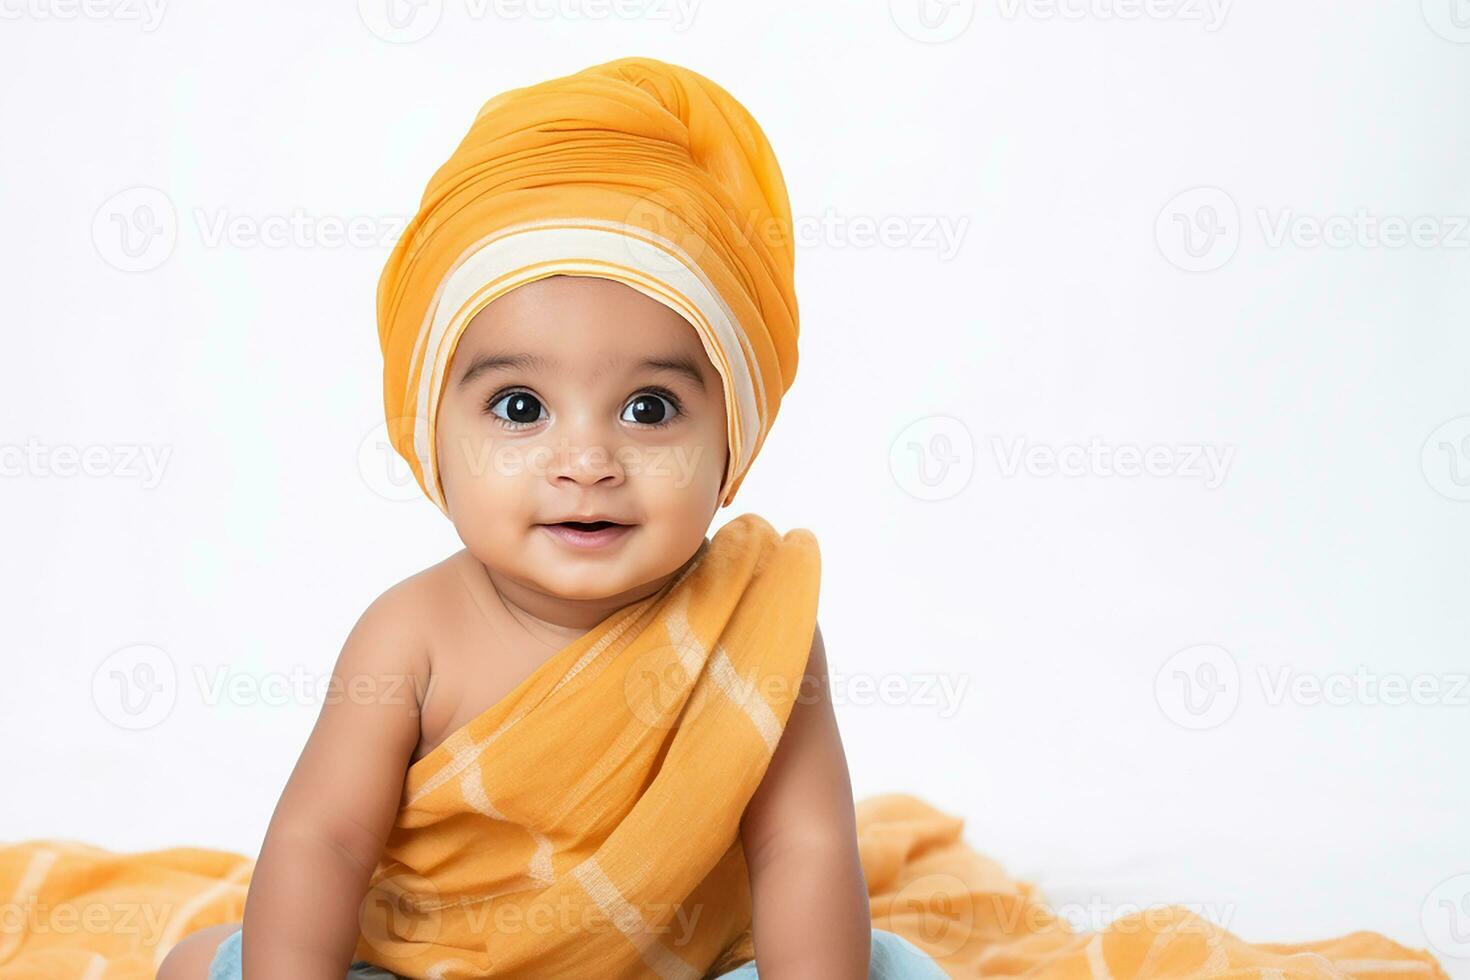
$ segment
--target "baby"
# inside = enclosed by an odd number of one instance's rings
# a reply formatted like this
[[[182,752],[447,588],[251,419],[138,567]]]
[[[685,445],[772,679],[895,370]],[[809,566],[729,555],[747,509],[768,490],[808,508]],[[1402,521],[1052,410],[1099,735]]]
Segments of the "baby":
[[[849,777],[830,698],[825,653],[815,617],[819,562],[810,531],[782,533],[748,513],[706,536],[717,510],[731,501],[795,374],[796,326],[789,211],[776,162],[755,121],[718,85],[676,65],[640,58],[620,60],[491,99],[454,157],[439,170],[385,270],[378,297],[390,435],[428,496],[450,518],[465,548],[385,591],[356,622],[333,669],[334,686],[274,812],[249,888],[243,923],[202,929],[178,944],[160,967],[159,980],[222,980],[247,970],[251,980],[422,977],[760,977],[766,980],[946,976],[914,944],[871,925]]]

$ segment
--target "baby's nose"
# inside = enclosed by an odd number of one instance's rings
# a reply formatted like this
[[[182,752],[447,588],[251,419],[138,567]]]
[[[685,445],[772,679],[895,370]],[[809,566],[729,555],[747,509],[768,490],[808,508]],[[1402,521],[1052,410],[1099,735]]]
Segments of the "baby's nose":
[[[608,480],[622,481],[625,473],[619,444],[604,424],[594,421],[584,421],[580,424],[569,419],[570,424],[556,428],[551,448],[552,456],[548,469],[548,476],[552,481],[569,480],[588,485]]]

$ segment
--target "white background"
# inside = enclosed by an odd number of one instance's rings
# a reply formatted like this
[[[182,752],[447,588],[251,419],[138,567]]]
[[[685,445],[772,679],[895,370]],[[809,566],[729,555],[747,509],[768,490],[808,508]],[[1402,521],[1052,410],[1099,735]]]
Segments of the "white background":
[[[384,464],[374,289],[394,232],[489,95],[632,53],[683,63],[727,86],[760,119],[784,167],[800,235],[801,367],[767,444],[724,521],[745,511],[817,533],[825,562],[820,611],[856,795],[908,791],[966,819],[966,838],[1095,926],[1137,904],[1186,903],[1252,941],[1309,940],[1367,928],[1436,952],[1458,977],[1470,977],[1470,949],[1443,939],[1469,871],[1470,654],[1470,330],[1470,6],[1459,0],[1108,3],[932,2],[925,22],[910,3],[797,4],[727,0],[590,9],[431,3],[396,36],[373,3],[177,3],[154,13],[107,0],[94,16],[47,0],[6,0],[0,34],[0,192],[5,354],[0,360],[5,684],[0,684],[6,784],[0,838],[67,837],[127,850],[194,844],[253,853],[318,708],[311,697],[210,699],[212,682],[325,677],[358,613],[386,587],[461,547],[443,516]],[[1092,442],[1104,453],[1160,446],[1153,474],[1047,471],[1043,456]],[[149,684],[123,649],[143,643],[168,657],[146,727],[119,704],[114,673]],[[119,218],[178,229],[135,257],[122,251]],[[1219,682],[1211,713],[1190,713],[1181,676]],[[217,221],[268,234],[297,215],[283,242],[216,238]],[[66,474],[66,448],[99,453],[104,475]],[[321,243],[316,232],[347,220],[368,231],[356,244]],[[1328,683],[1329,699],[1276,694],[1281,678]],[[856,674],[906,688],[884,699],[844,685]],[[964,695],[932,704],[920,685],[940,676]],[[1394,677],[1420,685],[1419,704],[1376,686]],[[1208,450],[1229,463],[1211,475],[1189,459]],[[152,476],[131,452],[167,453]],[[1391,242],[1418,218],[1420,241]]]

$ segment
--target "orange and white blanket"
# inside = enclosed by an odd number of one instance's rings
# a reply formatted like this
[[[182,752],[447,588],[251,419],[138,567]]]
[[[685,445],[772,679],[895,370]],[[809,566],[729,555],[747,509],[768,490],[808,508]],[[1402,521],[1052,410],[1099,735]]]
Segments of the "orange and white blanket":
[[[886,795],[861,801],[857,808],[862,859],[870,891],[873,924],[904,936],[928,952],[952,978],[1028,977],[1037,980],[1188,980],[1210,977],[1273,980],[1360,978],[1364,980],[1448,980],[1432,956],[1365,930],[1325,941],[1284,944],[1251,944],[1178,906],[1144,910],[1095,932],[1074,932],[1028,883],[1010,878],[998,864],[976,852],[962,838],[963,822],[907,795]],[[0,980],[152,980],[157,963],[180,938],[197,928],[241,920],[253,860],[232,852],[189,848],[122,854],[74,842],[37,840],[0,847],[0,893],[6,896],[0,943]],[[731,963],[749,957],[748,932],[732,947]]]

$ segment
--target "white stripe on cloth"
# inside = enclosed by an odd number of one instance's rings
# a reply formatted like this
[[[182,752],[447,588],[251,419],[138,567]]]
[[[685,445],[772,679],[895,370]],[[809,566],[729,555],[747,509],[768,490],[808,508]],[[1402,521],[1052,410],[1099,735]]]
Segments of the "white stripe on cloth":
[[[11,896],[5,904],[5,908],[25,910],[30,908],[54,865],[61,855],[59,850],[48,848],[36,851],[32,854]],[[8,929],[0,930],[0,963],[8,961],[20,944],[25,930],[21,928]]]
[[[592,856],[574,868],[572,874],[599,908],[634,946],[643,960],[656,975],[667,980],[699,980],[703,973],[667,949],[650,929],[640,913],[621,893],[604,872],[596,858]]]
[[[183,903],[169,918],[169,924],[155,947],[153,968],[158,969],[167,953],[185,936],[185,930],[199,912],[222,895],[233,890],[243,889],[242,880],[247,879],[253,871],[254,863],[243,862],[223,878]]]
[[[708,659],[708,672],[717,689],[743,710],[757,732],[765,742],[768,752],[774,752],[782,733],[781,724],[768,704],[753,684],[738,674],[723,646],[717,644],[713,656],[707,656],[706,648],[694,633],[687,619],[688,598],[686,594],[680,601],[670,607],[666,620],[668,636],[689,676],[697,676]]]

